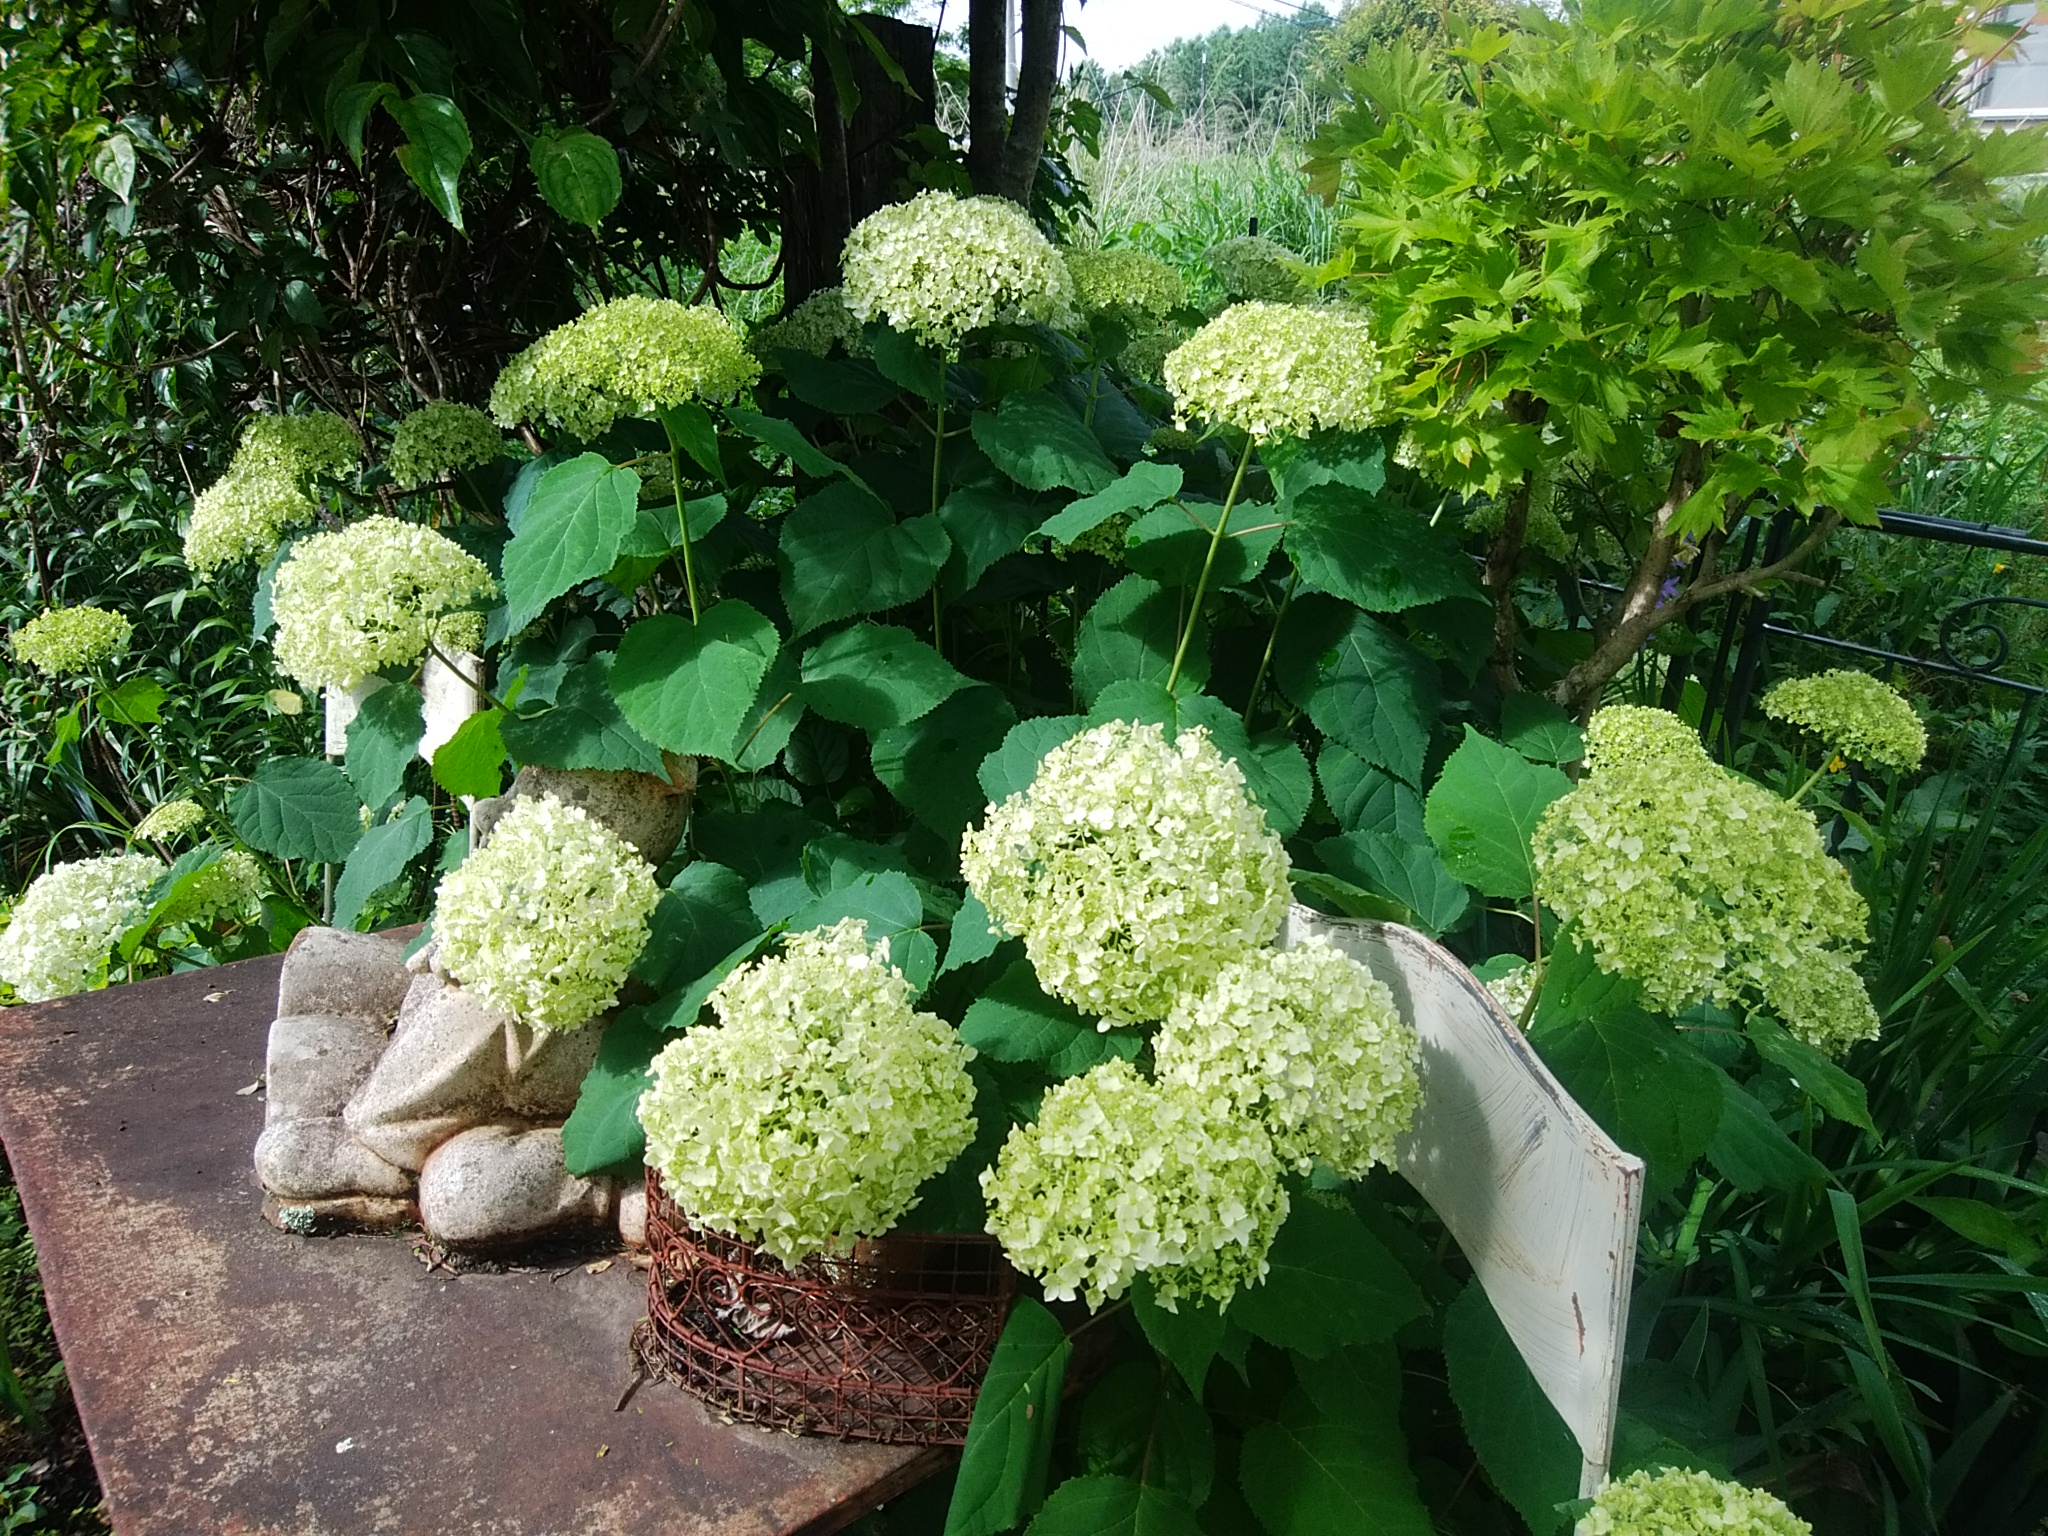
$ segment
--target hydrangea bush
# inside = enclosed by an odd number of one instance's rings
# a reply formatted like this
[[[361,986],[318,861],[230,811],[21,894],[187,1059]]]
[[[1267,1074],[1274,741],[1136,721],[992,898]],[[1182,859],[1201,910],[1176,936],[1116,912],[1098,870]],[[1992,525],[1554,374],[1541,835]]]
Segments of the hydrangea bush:
[[[1608,1482],[1597,1494],[1580,1527],[1589,1536],[1811,1536],[1812,1528],[1773,1494],[1696,1471],[1672,1468],[1653,1473],[1641,1470]]]
[[[501,434],[489,416],[478,408],[452,401],[434,401],[403,418],[396,427],[384,462],[394,482],[407,491],[432,483],[462,470],[478,468],[497,459],[504,449]]]
[[[330,413],[318,412],[295,416],[254,416],[245,424],[241,441],[225,475],[196,498],[183,544],[184,561],[196,573],[205,576],[225,565],[268,560],[287,531],[312,522],[319,508],[313,493],[318,482],[339,480],[354,471],[361,459],[361,445],[349,425]]]

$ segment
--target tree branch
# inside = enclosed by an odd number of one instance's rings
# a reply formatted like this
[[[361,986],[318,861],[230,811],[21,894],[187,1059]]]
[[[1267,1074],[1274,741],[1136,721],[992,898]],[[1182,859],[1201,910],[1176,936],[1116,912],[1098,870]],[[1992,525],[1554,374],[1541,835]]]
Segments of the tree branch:
[[[1022,43],[1017,97],[1001,160],[999,180],[1000,194],[1028,207],[1048,131],[1057,67],[1063,0],[1022,0]]]

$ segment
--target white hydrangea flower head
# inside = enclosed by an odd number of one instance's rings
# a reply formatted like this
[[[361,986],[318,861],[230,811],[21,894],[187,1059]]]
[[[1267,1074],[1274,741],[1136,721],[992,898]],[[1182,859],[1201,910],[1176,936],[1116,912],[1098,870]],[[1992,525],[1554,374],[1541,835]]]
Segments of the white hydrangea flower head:
[[[729,976],[710,996],[719,1024],[684,1033],[655,1057],[653,1083],[639,1103],[649,1165],[659,1170],[670,1197],[700,1225],[754,1242],[791,1267],[820,1254],[844,1255],[860,1239],[888,1232],[916,1202],[919,1187],[959,1156],[975,1136],[974,1086],[966,1068],[974,1053],[944,1019],[915,1010],[911,985],[889,959],[888,942],[868,943],[864,921],[847,918],[829,928],[788,937],[781,955],[761,959]]]
[[[1394,1143],[1409,1129],[1421,1101],[1419,1033],[1401,1014],[1391,991],[1358,962],[1317,938],[1285,950],[1257,949],[1228,964],[1208,987],[1177,1002],[1154,1042],[1159,1080],[1194,1092],[1215,1114],[1256,1119],[1268,1129],[1280,1161],[1306,1175],[1319,1160],[1347,1179],[1361,1177],[1374,1166],[1395,1167]]]
[[[49,677],[85,676],[126,649],[132,636],[132,625],[124,615],[91,605],[48,609],[13,632],[10,644],[16,659]]]
[[[1653,1473],[1641,1469],[1620,1480],[1609,1480],[1595,1497],[1579,1528],[1589,1536],[1812,1536],[1812,1528],[1773,1494],[1694,1470],[1671,1468]]]
[[[1138,1273],[1151,1275],[1157,1297],[1171,1311],[1183,1296],[1225,1304],[1239,1291],[1265,1278],[1268,1252],[1289,1208],[1279,1158],[1258,1122],[1213,1112],[1201,1095],[1179,1085],[1149,1083],[1129,1062],[1113,1059],[1054,1086],[1045,1096],[1035,1123],[1012,1128],[995,1165],[979,1179],[991,1211],[988,1227],[1015,1266],[1038,1279],[1052,1299],[1084,1297],[1092,1308],[1123,1294]]]
[[[1768,691],[1760,702],[1764,712],[1814,734],[1828,751],[1842,759],[1908,770],[1921,766],[1928,744],[1926,729],[1910,702],[1899,692],[1866,673],[1835,668],[1816,675],[1785,680]]]
[[[208,818],[205,810],[195,801],[188,798],[178,798],[159,803],[136,825],[134,834],[137,839],[160,843],[174,842],[203,826]]]
[[[1176,399],[1176,421],[1199,419],[1232,426],[1257,439],[1300,437],[1319,430],[1360,430],[1378,421],[1383,406],[1376,379],[1379,364],[1363,313],[1339,308],[1314,308],[1258,302],[1235,304],[1172,352],[1163,363],[1167,387]]]
[[[10,923],[0,938],[0,975],[24,1001],[43,1001],[89,990],[104,982],[106,961],[120,936],[145,914],[145,897],[167,866],[149,854],[120,853],[57,864],[37,879],[14,907]]]
[[[458,471],[490,463],[503,452],[504,442],[496,425],[486,413],[474,407],[450,401],[435,401],[405,416],[396,426],[385,464],[395,484],[407,491],[436,482]]]
[[[1241,236],[1209,246],[1201,256],[1230,300],[1237,301],[1285,302],[1298,296],[1307,273],[1306,265],[1284,246],[1261,236]]]
[[[1533,966],[1524,960],[1504,970],[1500,974],[1482,983],[1511,1022],[1520,1023],[1534,995],[1537,975]]]
[[[490,413],[503,426],[550,423],[585,441],[602,436],[620,416],[647,417],[687,401],[729,402],[757,381],[761,366],[734,325],[717,309],[633,294],[599,305],[546,335],[513,358],[499,375],[490,398]]]
[[[1161,320],[1187,304],[1186,286],[1177,270],[1152,255],[1128,246],[1099,249],[1068,249],[1063,252],[1080,308],[1088,315],[1105,315],[1124,321]]]
[[[318,511],[310,492],[314,481],[344,477],[360,463],[361,445],[345,421],[329,413],[317,412],[294,416],[261,415],[250,418],[225,476],[197,497],[184,541],[184,560],[195,573],[205,575],[226,564],[270,558],[287,530],[312,522]]]
[[[649,917],[660,898],[652,867],[616,834],[582,810],[550,796],[520,797],[495,825],[488,841],[439,882],[433,922],[441,966],[481,1000],[539,1029],[573,1029],[610,1007],[647,938]]]
[[[862,325],[848,310],[842,289],[833,286],[813,293],[787,315],[755,328],[748,343],[756,356],[769,360],[777,349],[794,351],[820,357],[830,357],[835,346],[852,358],[869,355]]]
[[[1005,932],[1022,937],[1043,989],[1114,1025],[1163,1018],[1181,994],[1204,987],[1230,962],[1276,935],[1289,901],[1288,855],[1246,790],[1241,772],[1198,727],[1185,729],[1170,743],[1160,725],[1113,721],[1083,731],[1047,754],[1029,788],[988,809],[984,824],[965,833],[961,864],[967,883]]]
[[[1652,722],[1658,711],[1636,710],[1616,721],[1603,709],[1589,725],[1593,767],[1579,785],[1548,808],[1532,841],[1539,898],[1576,927],[1602,970],[1636,980],[1649,1004],[1672,1014],[1701,1001],[1768,1001],[1794,1035],[1833,1052],[1877,1033],[1877,1017],[1851,966],[1866,944],[1868,910],[1842,865],[1828,856],[1811,813],[1714,764],[1680,721],[1675,732]]]
[[[282,670],[304,686],[346,688],[384,667],[416,664],[426,653],[430,640],[444,650],[475,650],[482,638],[483,618],[468,605],[496,594],[496,586],[484,564],[437,531],[378,514],[339,530],[314,535],[297,544],[278,571],[273,586],[274,648]]]
[[[998,197],[959,198],[934,190],[877,211],[856,225],[843,247],[844,302],[859,323],[879,320],[949,354],[973,331],[998,324],[1072,326],[1076,321],[1073,286],[1066,264],[1019,205]]]

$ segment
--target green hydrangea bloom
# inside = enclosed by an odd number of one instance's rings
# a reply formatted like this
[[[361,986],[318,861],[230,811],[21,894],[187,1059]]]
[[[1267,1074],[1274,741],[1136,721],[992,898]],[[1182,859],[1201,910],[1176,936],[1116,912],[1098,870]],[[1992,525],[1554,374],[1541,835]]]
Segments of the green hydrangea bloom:
[[[1568,561],[1574,552],[1574,542],[1558,516],[1553,498],[1537,499],[1533,494],[1525,522],[1524,544],[1562,563]],[[1491,539],[1499,534],[1505,522],[1506,505],[1498,499],[1484,497],[1464,516],[1463,525],[1468,532]]]
[[[1044,990],[1115,1024],[1163,1018],[1182,994],[1206,985],[1229,963],[1276,935],[1289,899],[1287,854],[1244,787],[1242,774],[1200,728],[1185,729],[1170,743],[1159,725],[1112,721],[1080,733],[1048,754],[1028,789],[989,809],[983,827],[967,830],[961,864],[969,886],[1006,932],[1021,935]]]
[[[1163,384],[1165,360],[1193,334],[1193,330],[1184,324],[1166,322],[1141,326],[1134,330],[1117,359],[1118,365],[1131,377],[1155,384]],[[1152,446],[1175,446],[1161,440],[1163,435],[1173,433],[1175,429],[1163,426],[1155,434]]]
[[[539,1029],[573,1029],[610,1007],[647,938],[648,919],[660,897],[652,868],[621,838],[581,809],[549,796],[518,798],[492,829],[490,840],[440,881],[433,920],[440,966],[483,1001]]]
[[[1760,703],[1765,713],[1815,734],[1830,753],[1848,760],[1910,770],[1920,766],[1928,745],[1926,729],[1909,701],[1896,690],[1865,673],[1834,668],[1813,676],[1789,679],[1768,690]]]
[[[971,331],[999,324],[1072,325],[1075,321],[1073,286],[1065,263],[1020,206],[997,197],[958,198],[935,190],[877,211],[854,228],[843,248],[844,300],[852,316],[861,323],[880,320],[950,354]]]
[[[207,817],[205,810],[195,801],[188,798],[179,798],[163,802],[154,807],[136,826],[133,836],[142,840],[160,843],[174,842],[205,824]]]
[[[974,1054],[943,1019],[915,1010],[910,983],[890,961],[887,941],[869,945],[863,921],[848,918],[829,928],[787,938],[782,955],[763,959],[730,975],[709,998],[720,1025],[692,1030],[661,1050],[638,1112],[647,1134],[647,1157],[678,1204],[702,1225],[755,1242],[791,1267],[822,1253],[844,1255],[858,1239],[888,1232],[916,1202],[919,1186],[958,1157],[975,1135],[974,1084],[965,1067]]]
[[[1067,249],[1063,254],[1081,310],[1088,315],[1106,315],[1127,323],[1148,320],[1160,320],[1187,304],[1186,286],[1177,270],[1152,255],[1127,246],[1103,249]]]
[[[988,1227],[1015,1266],[1038,1279],[1052,1299],[1086,1298],[1092,1308],[1121,1295],[1139,1272],[1151,1275],[1158,1299],[1172,1311],[1183,1296],[1226,1304],[1236,1292],[1265,1278],[1268,1252],[1290,1206],[1270,1137],[1257,1122],[1213,1112],[1200,1094],[1183,1086],[1149,1083],[1128,1061],[1113,1059],[1054,1086],[1044,1097],[1035,1123],[1012,1128],[994,1166],[979,1178],[991,1211]]]
[[[1767,1001],[1789,1029],[1822,1050],[1835,1051],[1877,1034],[1879,1020],[1851,966],[1866,942],[1867,908],[1842,866],[1827,855],[1811,813],[1714,764],[1681,721],[1651,725],[1659,711],[1633,709],[1618,719],[1607,709],[1590,722],[1589,774],[1545,812],[1533,841],[1538,896],[1577,928],[1602,970],[1632,978],[1652,1005],[1673,1014],[1703,999]]]
[[[1378,419],[1382,402],[1375,380],[1377,361],[1366,320],[1357,312],[1253,302],[1236,305],[1206,325],[1164,360],[1166,385],[1176,398],[1176,420],[1195,418],[1230,425],[1256,438],[1301,437],[1317,430],[1360,430]]]
[[[121,614],[90,605],[49,609],[16,630],[11,639],[11,650],[19,661],[50,677],[86,675],[125,650],[132,636],[132,623]]]
[[[402,489],[410,490],[436,482],[457,471],[490,463],[503,452],[503,438],[490,417],[478,408],[449,401],[435,401],[407,415],[396,426],[385,462],[393,480]]]
[[[1205,250],[1202,258],[1230,300],[1284,302],[1298,296],[1307,268],[1291,251],[1265,237],[1243,236],[1219,242]]]
[[[213,862],[202,868],[165,916],[166,920],[200,925],[249,914],[269,885],[259,861],[244,849],[228,849]]]
[[[309,491],[316,480],[343,477],[360,462],[360,444],[346,422],[328,412],[291,416],[255,416],[246,423],[240,443],[224,477],[197,497],[184,541],[184,560],[194,572],[205,576],[221,566],[247,560],[268,560],[287,530],[312,522],[318,509]]]
[[[304,539],[279,569],[273,585],[274,647],[281,668],[304,686],[346,688],[384,667],[415,664],[426,654],[430,640],[445,650],[473,650],[481,640],[483,616],[467,607],[497,590],[486,566],[442,534],[387,516],[373,516],[350,526]]]
[[[1215,1114],[1257,1118],[1271,1134],[1279,1158],[1305,1174],[1320,1160],[1346,1178],[1361,1177],[1375,1165],[1394,1167],[1394,1142],[1409,1129],[1421,1100],[1419,1034],[1400,1012],[1391,991],[1356,961],[1317,938],[1285,950],[1257,949],[1226,965],[1208,988],[1177,1003],[1154,1042],[1159,1080],[1195,1091]]]
[[[748,344],[757,356],[769,360],[776,349],[788,350],[828,358],[836,347],[852,358],[869,355],[862,325],[847,308],[842,289],[834,287],[814,292],[786,316],[755,328]]]
[[[500,374],[490,397],[490,413],[506,428],[523,422],[552,423],[586,442],[604,434],[620,416],[652,417],[661,410],[693,400],[726,402],[753,385],[761,369],[733,324],[716,309],[635,295],[607,301],[551,332],[513,358]]]
[[[1812,1528],[1771,1493],[1696,1471],[1674,1468],[1652,1473],[1639,1470],[1622,1479],[1609,1481],[1597,1494],[1579,1528],[1589,1536],[1811,1536]]]
[[[0,936],[0,976],[24,1000],[34,1002],[76,994],[104,984],[108,957],[121,935],[145,914],[145,897],[167,866],[159,859],[143,853],[120,853],[58,864],[37,879],[14,908],[9,926]]]

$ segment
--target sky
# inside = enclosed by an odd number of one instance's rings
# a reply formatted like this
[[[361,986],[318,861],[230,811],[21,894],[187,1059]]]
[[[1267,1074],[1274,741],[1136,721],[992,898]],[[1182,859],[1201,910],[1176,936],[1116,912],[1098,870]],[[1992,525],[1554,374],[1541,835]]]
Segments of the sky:
[[[1176,38],[1203,35],[1222,28],[1254,25],[1262,14],[1292,15],[1300,6],[1290,0],[1087,0],[1083,5],[1068,1],[1065,20],[1086,38],[1089,56],[1111,73],[1129,67],[1151,51]],[[947,0],[945,24],[950,31],[965,22],[965,0]],[[936,17],[939,7],[935,0],[924,0],[906,13],[928,23]],[[1078,60],[1069,44],[1067,68]]]

